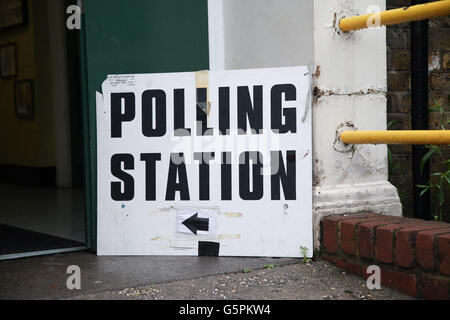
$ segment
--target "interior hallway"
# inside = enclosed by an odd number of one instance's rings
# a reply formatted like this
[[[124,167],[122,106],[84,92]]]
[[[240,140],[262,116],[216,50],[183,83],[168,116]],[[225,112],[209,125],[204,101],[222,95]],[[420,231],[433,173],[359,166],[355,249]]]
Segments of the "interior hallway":
[[[0,194],[2,195],[0,201],[0,224],[5,224],[24,229],[40,232],[84,243],[85,241],[85,211],[84,190],[80,189],[58,188],[35,188],[5,184],[0,184]]]

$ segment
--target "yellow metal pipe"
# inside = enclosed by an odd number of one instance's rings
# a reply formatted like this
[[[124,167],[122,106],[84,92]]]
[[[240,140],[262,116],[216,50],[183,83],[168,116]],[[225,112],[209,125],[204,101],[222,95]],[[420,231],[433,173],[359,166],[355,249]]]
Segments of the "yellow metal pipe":
[[[346,144],[412,144],[435,145],[450,145],[450,130],[390,130],[388,131],[344,131],[341,135],[341,141]]]
[[[339,23],[340,29],[345,32],[357,30],[374,26],[389,25],[421,20],[450,15],[450,0],[441,0],[443,1],[438,1],[422,4],[396,9],[375,13],[345,18],[341,19]],[[379,21],[375,20],[379,19]]]

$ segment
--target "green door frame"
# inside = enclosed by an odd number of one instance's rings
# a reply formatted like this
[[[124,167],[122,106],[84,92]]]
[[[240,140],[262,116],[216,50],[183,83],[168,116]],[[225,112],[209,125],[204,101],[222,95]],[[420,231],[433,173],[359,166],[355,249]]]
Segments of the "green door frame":
[[[96,121],[95,108],[90,108],[89,104],[87,62],[87,56],[85,24],[85,16],[83,13],[81,17],[80,42],[80,78],[81,82],[82,116],[83,147],[84,155],[84,170],[85,192],[86,232],[86,247],[92,251],[96,251],[96,230],[97,226],[96,219],[97,197],[97,180],[96,163],[97,159],[96,138]]]

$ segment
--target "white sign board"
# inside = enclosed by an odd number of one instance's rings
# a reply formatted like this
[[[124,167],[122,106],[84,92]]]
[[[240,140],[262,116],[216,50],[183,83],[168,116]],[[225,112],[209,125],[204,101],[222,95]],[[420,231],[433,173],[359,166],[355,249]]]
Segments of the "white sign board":
[[[309,249],[308,256],[312,256],[312,168],[310,90],[310,78],[307,67],[281,68],[183,73],[110,75],[102,86],[103,94],[97,93],[98,207],[98,236],[97,251],[99,255],[193,255],[302,257],[301,246]]]

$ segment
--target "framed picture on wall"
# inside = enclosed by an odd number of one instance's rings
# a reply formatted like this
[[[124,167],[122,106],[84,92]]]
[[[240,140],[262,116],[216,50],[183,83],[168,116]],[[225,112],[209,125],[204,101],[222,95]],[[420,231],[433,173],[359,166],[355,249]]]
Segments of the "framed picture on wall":
[[[14,44],[10,44],[6,45],[0,46],[0,77],[13,77],[17,75],[17,62],[16,45]]]
[[[26,25],[28,21],[27,0],[0,0],[0,31],[6,29],[19,26]]]
[[[29,119],[34,117],[34,103],[33,84],[33,80],[19,80],[15,82],[15,109],[17,117],[22,118],[27,118]]]

